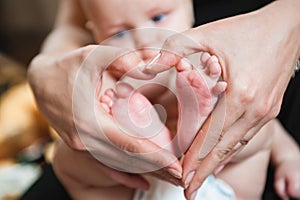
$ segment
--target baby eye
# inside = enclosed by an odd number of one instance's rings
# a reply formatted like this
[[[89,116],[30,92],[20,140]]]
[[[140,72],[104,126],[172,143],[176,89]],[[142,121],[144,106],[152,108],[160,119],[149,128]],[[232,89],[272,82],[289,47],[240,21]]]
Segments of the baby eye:
[[[113,35],[113,37],[117,38],[121,38],[125,36],[127,32],[127,30],[123,30],[121,31],[120,31]]]
[[[159,15],[155,15],[154,18],[153,16],[151,20],[154,22],[159,22],[163,20],[164,18],[165,20],[166,14],[157,14]]]

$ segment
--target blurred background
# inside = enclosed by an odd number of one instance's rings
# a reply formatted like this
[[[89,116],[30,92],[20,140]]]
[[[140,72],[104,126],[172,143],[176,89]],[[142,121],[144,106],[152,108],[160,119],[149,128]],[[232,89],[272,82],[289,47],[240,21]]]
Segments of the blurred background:
[[[35,55],[37,55],[44,39],[51,29],[54,21],[57,7],[57,0],[28,0],[24,1],[16,0],[0,0],[0,200],[13,200],[18,199],[39,176],[41,174],[46,153],[51,151],[52,140],[49,127],[37,110],[32,93],[26,81],[26,71],[30,62]]]
[[[0,0],[0,52],[18,62],[24,66],[28,65],[33,56],[37,54],[43,40],[51,28],[54,20],[57,6],[57,0],[28,0],[24,1],[16,0]]]

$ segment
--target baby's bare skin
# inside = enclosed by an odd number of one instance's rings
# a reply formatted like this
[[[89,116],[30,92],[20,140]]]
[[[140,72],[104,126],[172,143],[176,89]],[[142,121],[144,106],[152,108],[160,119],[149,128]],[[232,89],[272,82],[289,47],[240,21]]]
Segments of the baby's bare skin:
[[[218,95],[225,91],[226,87],[226,82],[219,81],[221,74],[221,68],[217,58],[205,52],[200,55],[200,63],[202,67],[201,72],[193,67],[187,60],[183,60],[175,66],[177,71],[176,84],[176,89],[178,100],[178,104],[179,116],[177,128],[177,136],[175,142],[172,142],[173,137],[171,133],[165,126],[150,101],[144,96],[127,83],[119,82],[116,86],[116,90],[108,89],[100,100],[103,106],[113,117],[125,133],[131,134],[135,137],[144,137],[149,139],[157,144],[161,147],[169,150],[178,155],[178,151],[184,153],[190,145],[199,129],[214,107],[218,99]]]

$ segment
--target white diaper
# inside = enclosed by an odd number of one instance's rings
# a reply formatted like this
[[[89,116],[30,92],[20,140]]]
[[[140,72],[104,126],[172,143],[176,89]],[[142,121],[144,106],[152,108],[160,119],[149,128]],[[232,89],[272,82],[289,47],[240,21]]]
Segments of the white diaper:
[[[148,178],[149,182],[150,182],[151,186],[150,190],[146,191],[138,190],[135,192],[133,200],[185,200],[183,189],[182,187],[177,187],[169,183],[152,178]],[[227,184],[223,181],[214,177],[213,175],[210,175],[205,181],[201,187],[198,191],[195,200],[235,200],[235,195],[233,189]]]

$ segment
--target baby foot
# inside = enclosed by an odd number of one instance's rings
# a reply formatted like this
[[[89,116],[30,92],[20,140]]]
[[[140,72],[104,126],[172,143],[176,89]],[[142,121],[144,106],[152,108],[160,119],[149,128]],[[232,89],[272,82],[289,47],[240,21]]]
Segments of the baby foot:
[[[176,88],[179,104],[179,109],[178,129],[177,133],[179,149],[183,152],[185,152],[192,142],[199,129],[202,125],[213,109],[218,99],[218,95],[225,91],[227,85],[226,82],[219,81],[221,74],[221,67],[216,56],[211,56],[209,53],[205,52],[200,55],[200,62],[203,70],[194,68],[191,64],[184,60],[181,60],[176,66],[177,71]]]
[[[172,136],[169,130],[165,126],[153,105],[150,102],[145,96],[140,93],[127,83],[121,82],[116,83],[116,91],[111,90],[113,89],[106,90],[104,95],[99,99],[103,107],[114,119],[122,131],[134,137],[142,138],[146,138],[157,144],[165,149],[173,151],[171,146]]]

